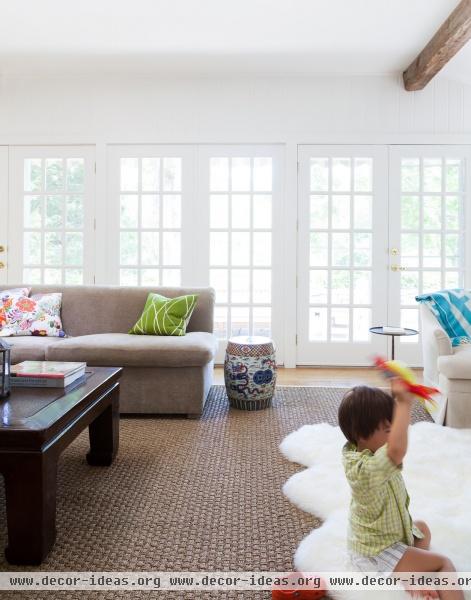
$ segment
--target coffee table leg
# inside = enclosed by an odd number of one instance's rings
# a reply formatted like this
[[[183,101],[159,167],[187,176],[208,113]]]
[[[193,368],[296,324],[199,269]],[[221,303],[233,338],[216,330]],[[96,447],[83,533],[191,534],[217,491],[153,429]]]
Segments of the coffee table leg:
[[[87,455],[87,461],[90,465],[99,466],[110,466],[117,452],[119,444],[119,387],[115,387],[111,393],[112,398],[111,403],[89,426],[90,451]]]
[[[2,469],[5,479],[5,484],[8,536],[8,546],[4,552],[8,563],[30,565],[39,564],[44,560],[54,543],[56,535],[56,508],[57,462],[56,457],[50,453],[25,453],[10,454],[7,467]]]

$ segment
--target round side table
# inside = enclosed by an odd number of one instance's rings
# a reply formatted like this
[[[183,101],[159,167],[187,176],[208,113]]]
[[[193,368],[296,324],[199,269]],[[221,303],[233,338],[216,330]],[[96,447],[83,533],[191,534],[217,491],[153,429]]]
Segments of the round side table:
[[[224,373],[226,389],[230,405],[235,408],[245,410],[260,410],[270,406],[275,389],[276,379],[276,360],[274,344],[269,338],[258,336],[237,336],[229,339],[226,351],[224,367]]]
[[[416,335],[419,333],[416,329],[404,328],[404,332],[399,333],[383,332],[383,326],[378,327],[372,327],[368,330],[374,334],[384,335],[391,336],[392,340],[392,349],[391,356],[393,361],[395,358],[395,337],[408,336]]]

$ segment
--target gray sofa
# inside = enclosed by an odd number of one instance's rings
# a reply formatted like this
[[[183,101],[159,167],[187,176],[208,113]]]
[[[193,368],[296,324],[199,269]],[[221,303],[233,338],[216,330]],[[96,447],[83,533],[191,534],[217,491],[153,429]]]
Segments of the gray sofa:
[[[106,286],[79,286],[33,285],[30,293],[62,292],[62,321],[67,338],[26,336],[4,338],[12,347],[12,364],[27,360],[84,361],[90,366],[120,366],[125,368],[121,380],[120,409],[122,413],[179,414],[195,417],[201,414],[212,382],[213,367],[217,341],[213,333],[214,290],[210,288],[153,288]],[[188,325],[186,335],[181,337],[131,335],[127,333],[141,315],[147,296],[150,291],[171,297],[194,293],[199,295],[197,303]],[[21,286],[13,285],[2,285],[2,290]]]

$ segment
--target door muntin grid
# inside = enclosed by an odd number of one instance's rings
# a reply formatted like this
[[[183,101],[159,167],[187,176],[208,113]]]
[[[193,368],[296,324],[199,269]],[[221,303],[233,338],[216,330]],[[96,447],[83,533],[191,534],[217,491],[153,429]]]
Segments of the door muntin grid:
[[[400,322],[402,326],[419,330],[419,316],[415,295],[437,291],[441,289],[462,287],[464,283],[464,218],[465,196],[465,158],[451,155],[423,156],[419,153],[415,156],[400,157],[400,233],[397,259],[395,263],[400,267]],[[401,343],[418,344],[418,336],[401,338]]]
[[[373,260],[373,158],[366,156],[311,156],[309,165],[309,342],[368,342],[370,338],[368,330],[371,325]]]
[[[119,214],[119,281],[121,285],[160,285],[177,286],[181,285],[182,260],[181,256],[182,238],[182,157],[140,156],[120,157]]]
[[[215,334],[220,340],[237,335],[256,335],[271,336],[272,290],[272,271],[273,167],[272,157],[250,156],[221,156],[209,157],[209,233],[210,237],[209,252],[209,279],[216,292],[215,321]]]
[[[87,184],[86,179],[86,161],[84,157],[75,156],[55,158],[52,152],[50,157],[23,158],[22,213],[23,262],[22,266],[23,282],[33,284],[82,284],[84,280],[84,257],[86,206],[85,188]]]

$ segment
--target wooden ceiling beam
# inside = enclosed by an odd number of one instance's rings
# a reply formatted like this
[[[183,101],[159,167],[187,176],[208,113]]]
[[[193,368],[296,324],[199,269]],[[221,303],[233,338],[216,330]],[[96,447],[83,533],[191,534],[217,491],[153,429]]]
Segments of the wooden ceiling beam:
[[[414,91],[423,89],[429,82],[447,63],[471,38],[471,0],[462,0],[442,25],[422,51],[403,73],[404,86],[407,91]]]

